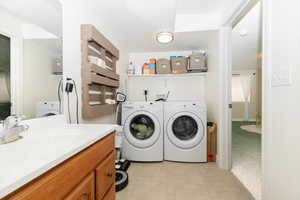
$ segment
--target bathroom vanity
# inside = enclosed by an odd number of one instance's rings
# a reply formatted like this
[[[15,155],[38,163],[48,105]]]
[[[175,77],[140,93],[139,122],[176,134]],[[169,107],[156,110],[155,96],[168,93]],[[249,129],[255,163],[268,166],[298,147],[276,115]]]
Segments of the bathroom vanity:
[[[1,162],[0,171],[0,200],[63,200],[115,200],[115,162],[114,143],[115,137],[113,125],[69,125],[62,123],[55,117],[48,121],[47,129],[39,129],[46,125],[40,122],[44,119],[30,120],[29,125],[31,130],[24,134],[22,139],[10,144],[0,145],[0,151]]]

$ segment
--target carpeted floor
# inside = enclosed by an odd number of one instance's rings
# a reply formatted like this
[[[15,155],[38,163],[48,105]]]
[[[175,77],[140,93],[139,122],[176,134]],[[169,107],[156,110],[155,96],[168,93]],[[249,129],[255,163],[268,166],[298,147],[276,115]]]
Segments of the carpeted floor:
[[[255,123],[243,122],[232,122],[232,152],[233,164],[232,171],[233,173],[251,193],[255,198],[257,200],[261,200],[261,135],[248,132],[240,128],[241,125],[253,124]]]

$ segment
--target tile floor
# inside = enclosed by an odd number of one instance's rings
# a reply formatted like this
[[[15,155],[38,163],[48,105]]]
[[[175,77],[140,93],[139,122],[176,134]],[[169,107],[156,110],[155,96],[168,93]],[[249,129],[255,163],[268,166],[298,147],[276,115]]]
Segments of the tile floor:
[[[248,132],[240,128],[241,125],[254,124],[250,122],[233,122],[232,127],[232,131],[233,135],[232,136],[233,140],[232,145],[233,145],[232,150],[232,156],[233,160],[232,171],[236,176],[245,186],[252,194],[256,200],[261,200],[261,184],[262,180],[261,167],[261,135],[259,134]]]
[[[161,162],[163,163],[132,163],[132,164],[128,171],[129,177],[129,186],[123,190],[117,193],[117,200],[254,200],[251,195],[231,172],[223,170],[218,168],[215,163],[196,164],[192,163]]]

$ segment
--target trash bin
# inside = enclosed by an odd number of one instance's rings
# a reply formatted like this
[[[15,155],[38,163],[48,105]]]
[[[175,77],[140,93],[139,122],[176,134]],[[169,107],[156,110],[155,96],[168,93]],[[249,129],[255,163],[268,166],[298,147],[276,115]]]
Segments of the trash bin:
[[[217,150],[217,127],[216,123],[212,122],[208,122],[207,125],[207,161],[210,162],[216,162]]]

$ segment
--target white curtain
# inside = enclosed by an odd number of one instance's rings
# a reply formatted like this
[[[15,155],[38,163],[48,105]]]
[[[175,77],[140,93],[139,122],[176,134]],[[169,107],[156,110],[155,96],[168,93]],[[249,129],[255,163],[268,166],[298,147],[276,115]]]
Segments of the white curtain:
[[[249,106],[250,102],[251,90],[252,81],[254,76],[253,73],[245,73],[240,75],[241,84],[243,93],[243,97],[245,109],[244,116],[245,121],[249,121]]]

